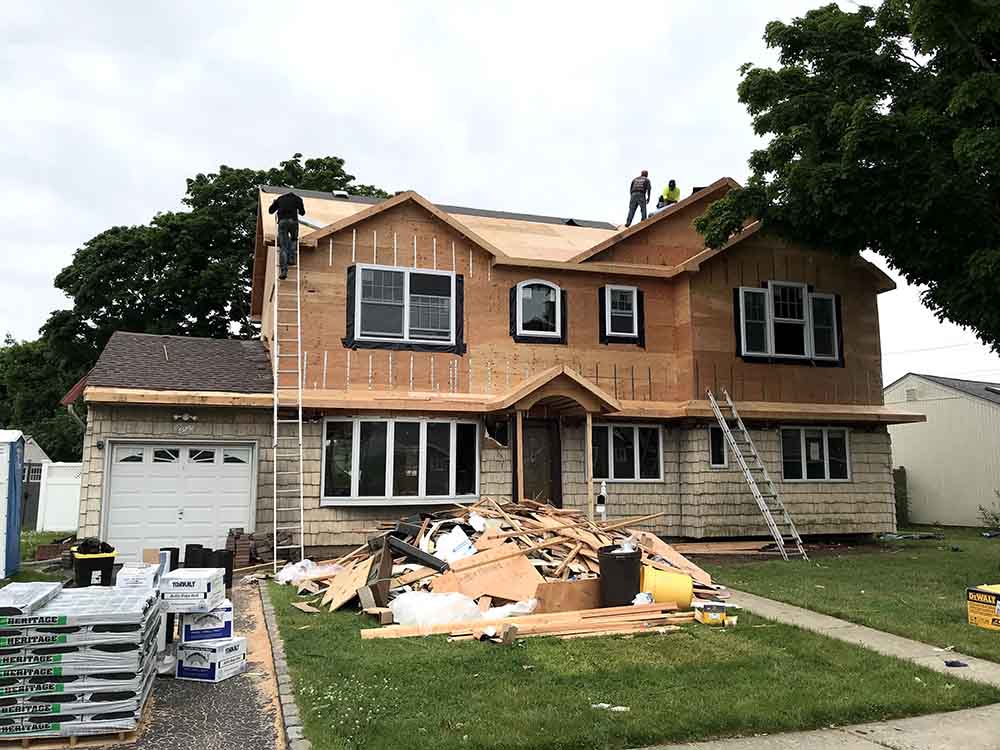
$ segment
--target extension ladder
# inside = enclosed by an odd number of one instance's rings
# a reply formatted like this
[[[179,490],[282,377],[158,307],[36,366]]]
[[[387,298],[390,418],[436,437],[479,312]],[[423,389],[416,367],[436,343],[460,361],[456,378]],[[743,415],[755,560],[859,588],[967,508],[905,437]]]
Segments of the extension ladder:
[[[801,538],[783,502],[778,490],[759,455],[748,431],[727,391],[723,388],[722,393],[727,407],[732,414],[729,418],[725,416],[711,389],[707,391],[709,403],[723,433],[728,448],[734,456],[766,523],[769,531],[783,559],[788,560],[789,553],[808,560]],[[734,423],[731,427],[728,419]]]
[[[299,560],[304,557],[303,409],[302,404],[303,391],[299,244],[296,238],[294,265],[289,266],[287,280],[280,280],[280,249],[276,236],[275,243],[272,333],[271,345],[273,382],[273,565],[276,572],[281,551],[298,550]],[[280,543],[290,535],[291,542]]]

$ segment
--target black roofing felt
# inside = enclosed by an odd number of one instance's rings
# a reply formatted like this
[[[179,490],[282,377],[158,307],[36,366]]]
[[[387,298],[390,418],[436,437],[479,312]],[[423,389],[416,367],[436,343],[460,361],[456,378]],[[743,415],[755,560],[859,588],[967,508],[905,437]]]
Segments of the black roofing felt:
[[[583,220],[565,217],[558,217],[481,209],[441,204],[435,204],[441,210],[451,214],[479,216],[483,217],[524,221],[538,223],[567,225],[580,227],[613,230],[617,228],[609,222]],[[337,200],[370,205],[380,203],[384,199],[361,196],[339,196],[330,192],[297,189],[293,191],[302,197],[308,197]],[[291,191],[291,188],[275,186],[261,186],[261,190],[267,193],[280,194]]]
[[[271,365],[262,342],[257,340],[217,339],[118,332],[114,333],[100,356],[87,381],[88,386],[136,388],[151,390],[222,391],[248,393],[270,393],[272,389]]]
[[[1000,383],[959,379],[913,373],[917,376],[938,384],[955,389],[964,393],[982,398],[1000,405]],[[988,388],[997,389],[994,391],[988,390]]]

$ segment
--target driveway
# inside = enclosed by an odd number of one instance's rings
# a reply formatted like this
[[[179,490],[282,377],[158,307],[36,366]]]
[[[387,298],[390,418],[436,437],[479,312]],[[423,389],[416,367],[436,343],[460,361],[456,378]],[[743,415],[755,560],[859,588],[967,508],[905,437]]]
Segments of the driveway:
[[[136,742],[112,745],[106,748],[135,748],[139,750],[192,750],[197,747],[215,750],[284,750],[271,650],[256,581],[236,581],[232,591],[236,631],[248,639],[248,668],[243,674],[214,685],[162,677],[157,678],[145,724]]]

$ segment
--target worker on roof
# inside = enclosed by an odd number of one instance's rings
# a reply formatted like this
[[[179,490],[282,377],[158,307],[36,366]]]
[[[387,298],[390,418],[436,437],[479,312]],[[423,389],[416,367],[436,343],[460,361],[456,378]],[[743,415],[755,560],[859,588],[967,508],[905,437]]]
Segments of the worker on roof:
[[[633,179],[630,184],[630,196],[628,217],[625,226],[627,227],[631,225],[636,209],[640,207],[642,220],[647,219],[647,205],[649,201],[651,193],[651,183],[648,177],[648,171],[644,169],[639,176]]]
[[[681,196],[679,188],[678,188],[674,179],[670,179],[667,186],[663,190],[660,198],[665,207],[679,201]]]
[[[269,214],[277,214],[277,238],[280,251],[279,260],[280,272],[278,277],[282,280],[286,279],[289,265],[295,265],[297,261],[295,254],[298,238],[298,216],[306,214],[302,198],[290,191],[276,198],[269,207]]]

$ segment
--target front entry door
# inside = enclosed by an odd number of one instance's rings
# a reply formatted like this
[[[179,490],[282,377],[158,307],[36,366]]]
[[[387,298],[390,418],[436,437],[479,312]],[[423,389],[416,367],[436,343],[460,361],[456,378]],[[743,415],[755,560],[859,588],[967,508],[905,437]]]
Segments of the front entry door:
[[[561,456],[559,430],[559,424],[557,420],[525,419],[523,426],[524,447],[523,451],[524,469],[524,489],[523,496],[528,499],[549,503],[557,507],[562,507],[561,482]]]

